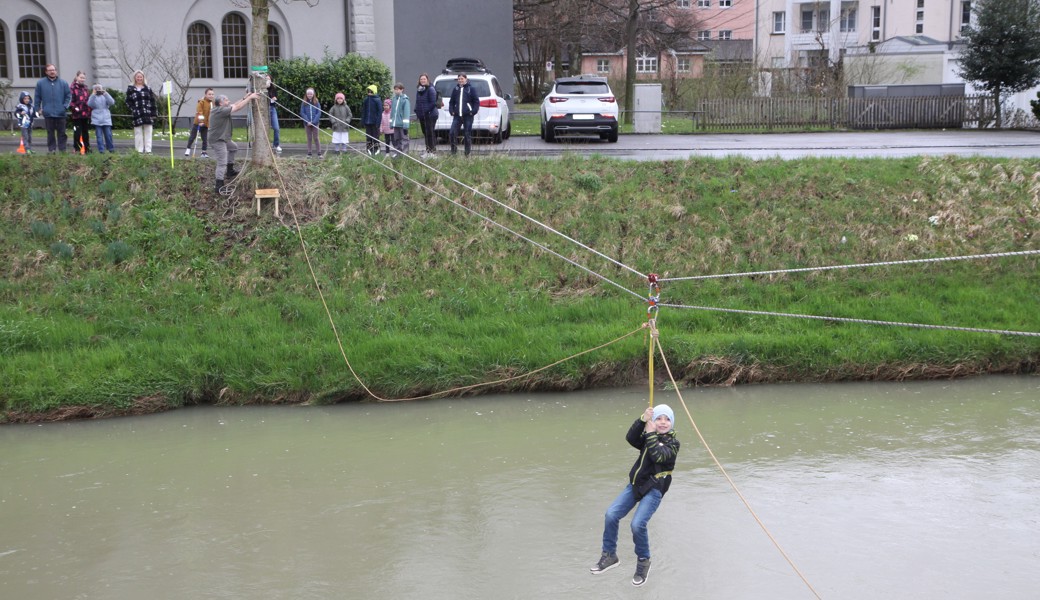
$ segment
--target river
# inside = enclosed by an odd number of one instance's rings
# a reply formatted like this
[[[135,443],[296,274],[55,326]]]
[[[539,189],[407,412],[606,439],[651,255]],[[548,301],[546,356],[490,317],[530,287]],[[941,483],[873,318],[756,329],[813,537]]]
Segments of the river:
[[[655,401],[673,405],[682,446],[672,488],[649,526],[654,568],[642,589],[630,585],[634,562],[627,518],[621,525],[620,568],[592,577],[587,569],[598,558],[603,511],[621,487],[636,453],[623,441],[626,428],[647,404],[646,389],[611,389],[562,394],[514,394],[393,404],[348,404],[325,407],[195,407],[163,414],[109,420],[0,427],[0,597],[11,600],[240,598],[265,599],[705,598],[714,600],[811,599],[814,595],[779,553],[701,447],[675,392],[655,391]],[[831,599],[1034,599],[1040,591],[1040,377],[986,377],[954,381],[751,386],[685,390],[682,397],[712,449],[768,529],[820,596]]]

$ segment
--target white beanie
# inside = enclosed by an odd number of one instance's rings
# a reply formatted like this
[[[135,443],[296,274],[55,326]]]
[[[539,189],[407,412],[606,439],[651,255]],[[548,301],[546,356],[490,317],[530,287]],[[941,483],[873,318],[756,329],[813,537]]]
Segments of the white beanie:
[[[653,419],[655,422],[657,418],[662,415],[667,416],[671,424],[670,431],[674,430],[674,414],[672,409],[667,404],[659,404],[653,408]]]

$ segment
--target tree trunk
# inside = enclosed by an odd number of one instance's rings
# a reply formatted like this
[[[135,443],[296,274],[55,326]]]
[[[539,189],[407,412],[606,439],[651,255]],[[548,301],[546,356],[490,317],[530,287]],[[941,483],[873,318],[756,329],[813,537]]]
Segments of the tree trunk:
[[[262,74],[250,73],[251,88],[263,94],[261,98],[251,103],[249,108],[252,127],[250,138],[253,144],[252,161],[254,165],[269,166],[273,164],[273,154],[270,140],[268,136],[270,129],[269,103],[266,93],[266,76]],[[269,7],[269,0],[251,0],[252,20],[252,65],[267,65],[267,38]]]
[[[994,89],[995,115],[995,124],[998,129],[1002,128],[1001,94],[1001,89],[999,86]]]
[[[629,0],[629,8],[626,26],[626,68],[625,91],[624,123],[631,124],[633,119],[634,103],[634,89],[636,77],[636,51],[638,40],[638,20],[640,5],[638,0]]]

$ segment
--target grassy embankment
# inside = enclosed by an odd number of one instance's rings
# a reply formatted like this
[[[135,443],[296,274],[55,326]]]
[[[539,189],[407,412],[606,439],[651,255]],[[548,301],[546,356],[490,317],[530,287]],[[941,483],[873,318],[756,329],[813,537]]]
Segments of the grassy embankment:
[[[166,161],[128,155],[115,158],[0,156],[3,270],[0,289],[0,421],[123,414],[204,402],[333,402],[367,397],[344,364],[302,254],[291,217],[275,220],[269,207],[257,218],[245,189],[276,184],[270,180],[244,182],[230,207],[213,199],[209,164],[183,161],[173,173]],[[441,159],[444,171],[643,273],[679,276],[1038,249],[1040,178],[1037,161],[953,159],[755,161],[702,159],[656,164],[565,157],[559,160]],[[508,234],[368,161],[283,162],[288,196],[304,224],[303,235],[350,361],[366,384],[384,397],[404,396],[523,373],[618,337],[645,322],[645,305],[638,299]],[[954,376],[986,372],[1035,372],[1040,355],[1038,338],[847,324],[663,308],[658,323],[671,368],[686,384]],[[666,284],[661,301],[682,304],[1040,332],[1040,259],[1028,257]],[[566,389],[637,382],[645,377],[646,347],[639,335],[500,389]],[[644,296],[646,282],[409,163],[405,172]]]

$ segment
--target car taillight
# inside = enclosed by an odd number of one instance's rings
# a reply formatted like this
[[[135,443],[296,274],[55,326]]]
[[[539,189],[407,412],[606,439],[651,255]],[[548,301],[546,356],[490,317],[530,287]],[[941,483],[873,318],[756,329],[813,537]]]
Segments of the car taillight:
[[[556,97],[550,96],[549,99],[550,103],[554,103],[552,104],[565,102],[569,99],[568,98],[562,97]]]
[[[498,103],[496,98],[488,98],[480,101],[479,106],[485,108],[498,108]]]
[[[609,103],[615,103],[615,100],[616,101],[614,97],[601,97],[596,99],[600,101],[600,102]]]

